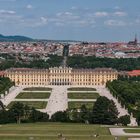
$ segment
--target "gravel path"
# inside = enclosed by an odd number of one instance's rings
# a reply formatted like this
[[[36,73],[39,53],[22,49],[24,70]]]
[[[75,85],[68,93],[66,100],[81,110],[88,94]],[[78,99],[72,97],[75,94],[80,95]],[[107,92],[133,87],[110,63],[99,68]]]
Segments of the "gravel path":
[[[140,138],[128,138],[128,140],[140,140]]]
[[[126,129],[140,129],[140,128],[109,128],[112,135],[115,136],[140,136],[140,133],[127,133],[123,130]],[[139,140],[140,140],[140,139],[139,138]]]

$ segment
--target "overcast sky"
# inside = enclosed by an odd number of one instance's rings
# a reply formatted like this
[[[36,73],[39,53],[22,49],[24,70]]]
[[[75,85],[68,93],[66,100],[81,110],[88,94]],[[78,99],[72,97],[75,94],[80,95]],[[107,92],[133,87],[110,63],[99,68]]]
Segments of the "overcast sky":
[[[0,0],[0,34],[9,35],[23,35],[28,36],[33,38],[44,39],[64,39],[77,40],[98,41],[125,41],[132,40],[137,33],[139,40],[140,38],[140,0]]]

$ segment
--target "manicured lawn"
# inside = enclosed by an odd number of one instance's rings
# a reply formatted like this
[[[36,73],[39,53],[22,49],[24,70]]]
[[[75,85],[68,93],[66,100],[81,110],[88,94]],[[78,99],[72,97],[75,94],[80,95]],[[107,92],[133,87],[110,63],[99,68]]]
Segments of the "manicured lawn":
[[[42,102],[44,101],[40,102],[42,101],[21,101],[20,103],[26,104],[27,105],[31,107],[33,107],[37,109],[43,109],[47,106],[47,102]],[[16,102],[12,102],[6,107],[9,108]]]
[[[14,124],[2,125],[0,128],[0,140],[63,140],[60,138],[58,138],[58,134],[61,133],[66,139],[67,140],[114,140],[114,136],[111,136],[108,128],[97,125],[76,124],[67,123],[69,124],[61,123],[35,123],[33,124],[22,124],[18,125]],[[119,137],[119,140],[127,140],[127,137]],[[99,134],[99,137],[95,138],[92,136],[95,134]]]
[[[124,129],[124,132],[129,133],[140,133],[140,128],[138,129]]]
[[[50,93],[48,92],[22,92],[15,98],[20,99],[46,99],[50,97]]]
[[[66,89],[69,91],[96,91],[96,89],[94,88],[82,87],[73,87],[71,88]]]
[[[78,102],[74,101],[70,101],[72,102],[68,102],[68,108],[71,109],[78,109],[83,105],[85,105],[88,109],[92,109],[94,105],[94,102],[80,102],[76,101]]]
[[[28,87],[30,88],[26,88],[22,90],[29,91],[51,91],[52,89],[53,88],[43,87]]]
[[[73,92],[69,92],[68,94],[68,98],[71,99],[97,99],[99,96],[99,94],[97,93],[92,92],[94,93],[88,93],[87,91],[87,93]]]

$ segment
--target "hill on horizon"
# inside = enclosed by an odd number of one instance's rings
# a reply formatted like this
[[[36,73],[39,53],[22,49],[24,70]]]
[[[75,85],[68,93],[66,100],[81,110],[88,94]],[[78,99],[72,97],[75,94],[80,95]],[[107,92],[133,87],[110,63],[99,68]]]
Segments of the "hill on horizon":
[[[6,42],[10,41],[8,42],[12,41],[10,42],[23,41],[31,41],[34,39],[24,36],[17,35],[13,36],[5,36],[1,34],[0,35],[0,41],[2,42],[6,41]]]

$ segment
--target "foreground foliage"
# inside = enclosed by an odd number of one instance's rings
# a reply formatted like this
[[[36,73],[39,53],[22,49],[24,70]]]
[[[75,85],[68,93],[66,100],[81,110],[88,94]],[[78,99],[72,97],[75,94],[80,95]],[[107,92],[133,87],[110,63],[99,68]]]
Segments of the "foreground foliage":
[[[22,122],[47,122],[49,119],[49,115],[47,113],[43,113],[39,111],[35,110],[35,109],[21,103],[17,102],[18,103],[14,103],[11,108],[7,111],[8,110],[2,109],[0,111],[0,124],[12,123],[16,123],[20,124]]]

